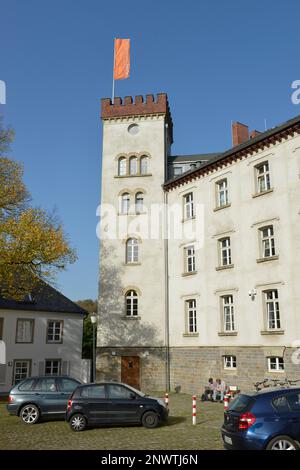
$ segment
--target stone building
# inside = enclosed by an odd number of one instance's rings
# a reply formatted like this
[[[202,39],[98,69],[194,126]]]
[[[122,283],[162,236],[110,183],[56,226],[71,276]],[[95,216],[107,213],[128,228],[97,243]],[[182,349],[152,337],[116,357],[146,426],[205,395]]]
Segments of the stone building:
[[[209,376],[225,378],[226,382],[244,389],[265,377],[300,379],[300,292],[298,286],[300,276],[300,116],[265,132],[249,131],[247,126],[235,122],[232,129],[233,147],[223,152],[172,157],[173,124],[166,94],[158,94],[155,100],[153,96],[116,98],[113,105],[110,99],[102,99],[103,136],[99,305],[99,323],[97,343],[97,374],[99,379],[117,379],[143,389],[172,389],[179,385],[183,391],[200,393]]]

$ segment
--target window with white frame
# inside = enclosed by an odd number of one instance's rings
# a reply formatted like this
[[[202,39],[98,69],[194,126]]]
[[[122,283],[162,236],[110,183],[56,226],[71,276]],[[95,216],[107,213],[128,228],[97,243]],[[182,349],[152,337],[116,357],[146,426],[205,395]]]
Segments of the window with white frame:
[[[138,252],[138,240],[134,238],[131,238],[127,240],[126,245],[126,263],[137,263],[139,259],[138,258],[139,253]]]
[[[149,158],[146,156],[142,156],[140,159],[140,173],[143,175],[148,174],[149,170],[148,168],[149,166]]]
[[[63,330],[63,321],[57,320],[50,320],[48,321],[47,332],[47,343],[60,343],[62,342]]]
[[[222,307],[223,323],[223,327],[225,332],[230,332],[235,331],[235,325],[234,310],[233,295],[225,295],[221,297]]]
[[[285,370],[284,361],[283,357],[269,357],[268,360],[268,371],[271,372],[282,372]]]
[[[16,341],[16,343],[32,343],[33,341],[34,320],[32,319],[17,319]]]
[[[265,227],[259,229],[260,233],[261,245],[261,252],[262,258],[266,258],[271,257],[276,255],[275,244],[274,230],[272,225]]]
[[[216,185],[216,191],[217,203],[217,207],[221,207],[225,206],[229,204],[228,189],[228,182],[226,178],[222,180],[217,182]]]
[[[278,290],[276,289],[272,289],[274,290],[269,290],[264,292],[265,301],[266,315],[266,319],[267,327],[269,330],[280,329],[281,327],[280,312],[278,294]]]
[[[131,157],[129,161],[129,171],[130,175],[136,175],[138,170],[138,161],[137,157]]]
[[[135,290],[131,290],[126,293],[126,315],[129,316],[138,316],[138,296]]]
[[[189,299],[191,300],[186,300],[185,305],[186,303],[186,319],[187,333],[197,333],[197,319],[196,300],[194,299]]]
[[[142,192],[137,192],[135,196],[135,209],[136,213],[139,213],[143,212],[144,200],[144,196]]]
[[[256,186],[257,193],[261,193],[271,189],[270,177],[269,164],[268,162],[263,162],[265,163],[260,164],[255,167],[256,175]]]
[[[178,166],[176,167],[175,165],[173,172],[174,172],[174,176],[178,176],[182,174],[183,172],[183,168]]]
[[[219,240],[220,260],[220,266],[227,266],[232,264],[231,253],[231,242],[230,237],[226,237]]]
[[[184,197],[184,218],[187,219],[194,217],[194,205],[193,198],[193,194],[192,192],[187,194]]]
[[[15,384],[26,378],[30,376],[30,371],[31,361],[29,360],[15,360],[14,363],[13,383],[14,384]]]
[[[60,375],[61,371],[61,360],[59,359],[46,359],[45,362],[45,375],[53,375],[55,376]]]
[[[224,369],[236,369],[237,367],[237,365],[236,356],[232,355],[226,355],[224,356],[223,357],[224,365]]]
[[[129,193],[123,193],[121,196],[121,213],[124,214],[128,214],[130,207],[130,197]]]
[[[185,271],[186,273],[190,273],[195,272],[196,268],[195,261],[195,250],[194,246],[189,246],[184,248],[185,260]]]
[[[127,162],[125,157],[120,157],[118,161],[118,175],[121,176],[126,176],[127,172]]]

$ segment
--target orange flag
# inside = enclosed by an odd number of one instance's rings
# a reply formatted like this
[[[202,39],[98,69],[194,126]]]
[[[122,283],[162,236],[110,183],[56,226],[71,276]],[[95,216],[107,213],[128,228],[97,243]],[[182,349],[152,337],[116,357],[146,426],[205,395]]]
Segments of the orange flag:
[[[125,79],[129,77],[130,67],[130,39],[122,39],[116,38],[114,42],[114,80]]]

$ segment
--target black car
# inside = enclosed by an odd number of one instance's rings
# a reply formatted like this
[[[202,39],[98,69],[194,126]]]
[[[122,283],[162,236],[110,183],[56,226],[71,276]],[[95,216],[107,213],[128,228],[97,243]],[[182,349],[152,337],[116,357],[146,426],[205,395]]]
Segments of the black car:
[[[26,424],[36,424],[40,418],[44,416],[59,417],[64,417],[69,399],[72,393],[82,382],[67,376],[41,376],[39,377],[31,377],[21,381],[10,390],[9,395],[7,409],[10,414],[20,416],[21,420]]]
[[[140,424],[148,428],[155,428],[162,422],[167,420],[168,414],[168,409],[163,400],[159,398],[153,398],[125,384],[113,382],[107,383],[91,384],[79,386],[73,393],[69,401],[66,415],[66,419],[73,431],[82,431],[88,426],[103,424]]]

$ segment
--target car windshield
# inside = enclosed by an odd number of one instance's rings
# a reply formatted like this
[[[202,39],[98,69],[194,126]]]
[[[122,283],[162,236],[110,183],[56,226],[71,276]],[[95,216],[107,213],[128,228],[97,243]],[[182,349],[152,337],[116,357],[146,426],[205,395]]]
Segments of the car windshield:
[[[237,395],[230,403],[228,407],[228,411],[240,412],[244,412],[248,411],[253,401],[253,398],[246,395]]]

